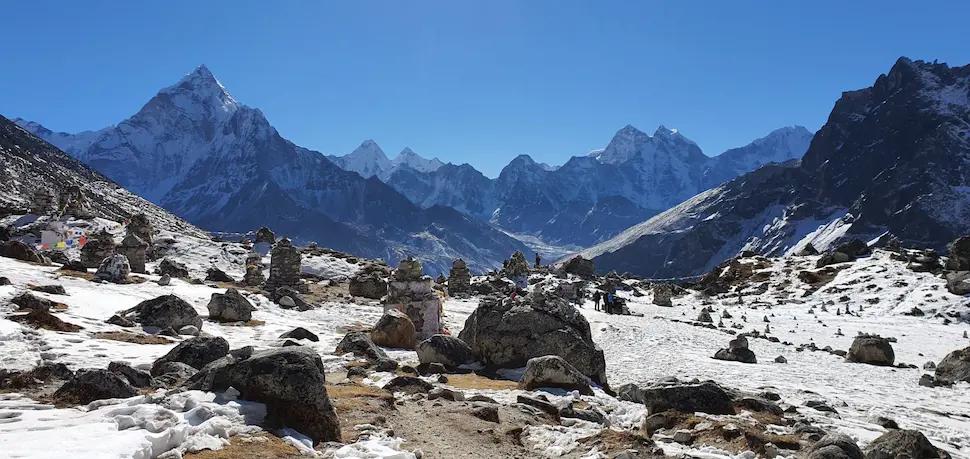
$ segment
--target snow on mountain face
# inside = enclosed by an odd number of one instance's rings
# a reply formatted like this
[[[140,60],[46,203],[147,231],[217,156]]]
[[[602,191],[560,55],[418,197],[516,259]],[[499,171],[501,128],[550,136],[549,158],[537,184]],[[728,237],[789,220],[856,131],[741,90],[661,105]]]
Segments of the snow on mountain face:
[[[527,250],[521,243],[481,222],[470,225],[459,212],[421,209],[376,178],[367,179],[342,169],[319,153],[298,147],[279,136],[260,111],[238,103],[204,66],[154,96],[138,113],[114,127],[101,130],[87,142],[67,134],[54,134],[35,123],[21,122],[38,134],[72,147],[71,154],[129,189],[210,230],[243,232],[264,225],[303,241],[314,240],[323,245],[369,257],[384,258],[393,263],[410,253],[421,258],[431,273],[445,271],[454,258],[463,257],[474,270],[481,271],[497,266],[515,250]],[[385,156],[375,142],[365,142],[352,158],[362,165],[387,166]],[[401,164],[417,163],[413,154],[405,154]]]
[[[582,253],[595,259],[598,269],[625,271],[652,277],[666,277],[698,274],[745,249],[767,254],[780,254],[796,250],[809,242],[823,250],[839,240],[854,237],[866,240],[888,232],[910,245],[940,248],[958,236],[970,232],[970,154],[970,110],[966,101],[970,86],[970,65],[956,68],[900,58],[888,74],[881,75],[872,87],[842,94],[823,128],[815,135],[801,163],[767,166],[691,199]]]
[[[138,213],[146,213],[155,227],[194,236],[201,237],[204,232],[151,203],[127,191],[100,174],[0,115],[0,167],[0,211],[23,214],[30,210],[36,193],[40,187],[45,187],[56,196],[65,192],[69,187],[78,186],[88,203],[88,209],[93,216],[116,221],[123,221]]]
[[[390,174],[385,181],[420,206],[446,205],[489,221],[514,234],[536,238],[547,244],[588,246],[609,239],[621,231],[702,191],[770,162],[781,162],[800,157],[805,152],[812,135],[802,127],[781,128],[745,147],[733,149],[713,158],[705,156],[697,145],[675,130],[660,126],[652,136],[629,125],[617,132],[607,147],[585,156],[574,157],[560,167],[554,168],[536,162],[527,155],[521,155],[510,162],[497,179],[489,180],[479,173],[458,174],[442,169],[426,174]]]
[[[436,158],[428,159],[422,157],[409,148],[402,150],[395,159],[390,160],[378,144],[372,140],[366,140],[354,151],[344,156],[329,156],[330,160],[345,170],[356,172],[366,179],[375,176],[385,181],[396,171],[406,167],[419,172],[428,173],[435,171],[445,163]]]

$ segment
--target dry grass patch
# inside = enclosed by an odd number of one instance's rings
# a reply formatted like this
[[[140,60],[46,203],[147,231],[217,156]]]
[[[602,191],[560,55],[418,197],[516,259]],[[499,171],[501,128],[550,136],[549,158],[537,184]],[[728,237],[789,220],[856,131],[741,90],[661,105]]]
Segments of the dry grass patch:
[[[361,434],[355,430],[354,426],[362,424],[382,425],[386,420],[386,414],[394,408],[394,398],[392,394],[379,388],[352,383],[344,383],[340,384],[326,385],[326,390],[340,422],[341,430],[341,437],[344,442],[352,442]]]
[[[228,445],[219,450],[206,450],[194,453],[187,453],[183,458],[190,459],[278,459],[300,458],[304,457],[297,448],[279,438],[269,434],[252,436],[236,436],[231,438]]]
[[[595,447],[602,453],[608,456],[613,456],[609,453],[618,453],[629,450],[635,450],[639,453],[634,457],[665,457],[661,455],[659,456],[648,455],[655,445],[652,440],[634,432],[626,431],[618,431],[611,429],[604,429],[599,432],[591,436],[578,439],[577,441],[585,449],[589,449]]]
[[[497,379],[488,378],[474,373],[468,373],[466,374],[451,374],[447,375],[448,380],[447,384],[454,387],[461,389],[496,390],[511,390],[518,389],[518,382],[509,380]]]
[[[225,322],[219,321],[212,319],[208,319],[209,322],[215,323],[223,326],[246,327],[253,327],[265,325],[265,321],[257,320],[253,319],[245,322],[240,321],[234,322]]]
[[[169,344],[173,342],[172,340],[161,336],[145,334],[141,334],[119,331],[111,331],[107,332],[97,332],[92,336],[97,339],[101,339],[132,343],[137,344]]]

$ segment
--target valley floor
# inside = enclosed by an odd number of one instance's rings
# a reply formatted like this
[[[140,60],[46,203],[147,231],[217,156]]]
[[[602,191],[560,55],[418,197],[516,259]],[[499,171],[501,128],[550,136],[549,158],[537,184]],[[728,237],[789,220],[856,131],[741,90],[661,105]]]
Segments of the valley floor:
[[[901,427],[919,430],[954,457],[970,458],[970,384],[961,383],[951,388],[919,386],[922,370],[848,363],[827,351],[796,350],[797,345],[813,343],[819,348],[847,349],[858,331],[895,338],[896,361],[922,366],[927,361],[939,362],[947,353],[970,344],[963,336],[970,328],[967,322],[944,325],[941,313],[966,310],[966,299],[947,293],[939,277],[913,272],[879,252],[847,266],[832,281],[811,294],[796,277],[799,270],[815,265],[812,257],[769,260],[770,284],[764,293],[735,293],[706,298],[694,293],[674,299],[674,307],[653,306],[650,296],[625,295],[631,311],[643,317],[603,314],[588,300],[581,310],[592,326],[594,340],[605,350],[610,385],[651,381],[666,377],[712,379],[725,386],[756,392],[771,390],[823,428],[844,431],[864,445],[885,431],[873,422],[877,415],[895,419]],[[53,407],[18,393],[0,394],[0,457],[154,457],[171,449],[179,454],[208,449],[239,446],[236,439],[262,435],[255,425],[265,412],[261,404],[236,400],[232,393],[216,394],[193,391],[171,394],[147,392],[133,399],[96,402],[85,409]],[[16,308],[8,300],[29,285],[63,284],[69,296],[37,294],[68,305],[57,316],[84,329],[75,333],[37,330],[0,318],[0,369],[28,369],[42,362],[65,362],[70,368],[105,368],[110,361],[122,360],[144,368],[177,343],[141,344],[103,338],[122,329],[104,322],[112,314],[159,295],[178,294],[204,315],[210,295],[225,288],[173,279],[170,286],[158,286],[152,274],[142,283],[122,285],[96,283],[56,270],[0,257],[0,275],[8,277],[13,285],[0,287],[0,317],[6,317]],[[330,288],[321,308],[303,312],[281,309],[260,294],[246,294],[256,307],[251,324],[238,327],[206,321],[202,332],[227,338],[232,348],[250,345],[260,348],[281,345],[279,335],[299,326],[317,333],[321,341],[308,344],[320,352],[328,371],[328,382],[339,382],[351,357],[333,355],[334,347],[348,330],[372,326],[383,313],[379,302],[348,298],[339,286]],[[595,424],[579,421],[567,426],[529,426],[522,435],[525,450],[549,457],[600,457],[597,448],[580,440],[599,431]],[[333,457],[415,457],[408,452],[421,447],[428,457],[448,457],[432,445],[418,443],[401,428],[390,435],[373,435],[353,444],[326,451]],[[780,342],[750,339],[758,364],[717,361],[710,357],[733,337],[724,332],[736,323],[739,331],[769,330]],[[637,429],[645,414],[643,406],[618,400],[600,391],[583,400],[606,411],[614,429]],[[193,246],[190,238],[180,256],[196,267],[221,264],[238,277],[237,254],[222,258]],[[447,299],[444,321],[452,334],[458,334],[478,299]],[[659,441],[668,455],[688,452],[696,457],[737,457],[737,452]],[[482,387],[456,387],[468,394],[483,394],[502,402],[512,402],[522,390]],[[703,327],[693,322],[704,305],[713,308],[714,324],[726,309],[733,316],[722,329]],[[296,432],[277,432],[289,452],[313,454],[307,439]],[[351,273],[353,268],[342,261],[329,259],[316,263],[330,272]],[[402,362],[418,363],[414,351],[388,350],[388,355]],[[826,413],[803,406],[809,400],[822,400],[839,413]],[[363,382],[377,387],[390,378],[388,373],[373,373]],[[560,391],[549,395],[553,402],[580,396]],[[915,306],[926,312],[922,317],[903,315]],[[835,309],[847,307],[856,315],[835,314]],[[787,363],[774,363],[776,356],[785,356]]]

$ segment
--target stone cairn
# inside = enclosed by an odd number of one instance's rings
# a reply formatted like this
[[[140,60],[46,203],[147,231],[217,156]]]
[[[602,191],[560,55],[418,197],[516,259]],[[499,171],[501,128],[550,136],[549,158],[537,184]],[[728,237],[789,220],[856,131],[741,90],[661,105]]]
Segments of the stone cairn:
[[[471,275],[466,263],[463,259],[459,258],[454,261],[449,273],[448,280],[447,279],[448,293],[451,295],[470,291]]]
[[[118,252],[126,257],[129,263],[131,272],[138,273],[147,273],[145,265],[146,264],[148,244],[142,239],[131,231],[129,227],[128,233],[122,242]]]
[[[88,202],[80,187],[75,185],[69,187],[61,194],[60,201],[62,206],[61,213],[64,216],[69,216],[81,219],[88,219],[93,217],[88,205]]]
[[[31,204],[31,213],[40,216],[51,215],[57,207],[56,197],[52,191],[44,185],[34,191]]]
[[[81,250],[81,263],[87,268],[98,268],[104,259],[114,254],[116,250],[116,245],[113,237],[107,230],[103,229],[91,236]]]
[[[287,238],[282,238],[273,247],[271,253],[270,272],[269,279],[265,282],[264,289],[270,292],[274,292],[281,287],[290,287],[301,293],[308,293],[308,288],[301,280],[301,255],[298,249],[292,245],[291,241]]]
[[[406,314],[414,324],[416,332],[416,341],[422,341],[433,335],[441,333],[441,319],[442,307],[441,300],[433,289],[433,280],[428,276],[424,276],[420,262],[410,257],[401,261],[397,269],[392,273],[392,277],[388,285],[388,293],[384,300],[384,310],[396,309]]]
[[[262,227],[257,230],[254,237],[253,248],[254,251],[261,255],[266,255],[274,245],[276,242],[276,235],[267,227]]]
[[[127,226],[127,233],[136,236],[145,243],[148,248],[148,252],[151,252],[153,243],[154,229],[147,215],[143,213],[139,213],[131,217],[131,218]]]
[[[262,285],[265,281],[265,277],[263,273],[262,260],[262,256],[255,252],[250,252],[245,260],[246,270],[243,280],[244,285],[251,286],[255,286]]]
[[[529,265],[525,258],[523,253],[519,251],[515,251],[509,259],[503,262],[502,275],[508,278],[514,282],[517,288],[524,289],[528,287]]]

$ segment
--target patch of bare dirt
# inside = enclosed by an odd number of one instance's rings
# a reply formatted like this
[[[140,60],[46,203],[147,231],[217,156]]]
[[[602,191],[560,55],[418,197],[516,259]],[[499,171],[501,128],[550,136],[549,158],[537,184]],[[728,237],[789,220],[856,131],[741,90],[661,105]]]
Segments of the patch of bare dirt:
[[[102,339],[118,341],[137,344],[169,344],[174,341],[162,336],[137,333],[133,333],[121,331],[110,331],[108,332],[100,332],[94,333],[93,337],[97,339]]]

